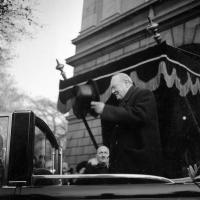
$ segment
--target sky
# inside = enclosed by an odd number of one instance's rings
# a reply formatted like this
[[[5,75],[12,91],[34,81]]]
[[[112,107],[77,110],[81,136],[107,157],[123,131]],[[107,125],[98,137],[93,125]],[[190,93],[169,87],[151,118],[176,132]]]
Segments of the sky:
[[[59,80],[62,79],[59,71],[55,70],[56,64],[56,57],[59,61],[59,62],[65,65],[64,70],[68,79],[73,76],[73,68],[65,63],[65,59],[74,55],[75,53],[75,47],[71,41],[77,37],[81,29],[81,22],[82,14],[83,0],[39,0],[39,5],[37,5],[37,21],[42,24],[43,28],[38,30],[34,38],[25,39],[15,44],[15,50],[18,56],[13,60],[10,72],[15,80],[17,87],[23,92],[34,98],[45,97],[57,103],[59,88]]]

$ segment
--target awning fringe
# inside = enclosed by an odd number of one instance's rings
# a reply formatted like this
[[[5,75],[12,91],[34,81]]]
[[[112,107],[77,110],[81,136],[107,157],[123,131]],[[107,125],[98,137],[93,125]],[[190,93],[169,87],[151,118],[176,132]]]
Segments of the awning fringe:
[[[196,95],[199,91],[200,93],[200,82],[197,76],[195,83],[192,82],[189,72],[187,72],[187,81],[183,84],[181,84],[181,80],[177,75],[176,69],[174,67],[171,74],[168,74],[167,69],[166,63],[165,61],[161,61],[159,64],[158,72],[156,76],[151,79],[147,82],[142,81],[139,77],[137,72],[135,71],[131,72],[130,75],[130,76],[134,82],[137,87],[149,89],[149,90],[154,91],[159,87],[160,83],[160,80],[162,73],[164,77],[164,79],[168,88],[172,88],[174,84],[179,91],[180,96],[186,96],[191,90],[192,95]],[[101,96],[101,100],[105,102],[107,100],[111,93],[110,88],[108,88]]]

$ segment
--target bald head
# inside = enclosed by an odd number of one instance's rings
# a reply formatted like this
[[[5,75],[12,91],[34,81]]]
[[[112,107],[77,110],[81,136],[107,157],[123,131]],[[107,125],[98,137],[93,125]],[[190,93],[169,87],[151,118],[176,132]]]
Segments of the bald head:
[[[129,89],[133,84],[133,83],[131,79],[127,74],[123,73],[119,73],[117,74],[112,77],[110,86],[111,88],[111,92],[115,95],[118,100],[123,99],[123,98],[126,94]]]
[[[132,80],[127,74],[123,73],[119,73],[115,75],[113,75],[112,79],[116,79],[122,81],[127,82],[131,84],[133,83]]]

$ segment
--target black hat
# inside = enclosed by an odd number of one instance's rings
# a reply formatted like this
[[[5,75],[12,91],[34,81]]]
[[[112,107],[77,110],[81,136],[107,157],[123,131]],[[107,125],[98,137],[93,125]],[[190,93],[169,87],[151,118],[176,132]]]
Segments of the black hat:
[[[72,108],[73,106],[73,111],[77,118],[82,118],[86,116],[87,114],[88,113],[95,117],[98,115],[93,109],[92,110],[90,105],[91,101],[99,101],[100,99],[98,88],[96,82],[92,80],[89,80],[86,84],[82,85],[78,85],[74,86],[73,91],[74,98]]]

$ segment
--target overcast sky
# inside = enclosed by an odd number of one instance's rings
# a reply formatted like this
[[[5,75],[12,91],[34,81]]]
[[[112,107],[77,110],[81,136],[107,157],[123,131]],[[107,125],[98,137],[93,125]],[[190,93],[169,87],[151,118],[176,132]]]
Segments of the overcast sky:
[[[56,102],[58,95],[60,72],[55,69],[56,65],[56,57],[62,63],[66,65],[64,69],[68,78],[73,75],[73,68],[65,64],[64,60],[69,57],[75,54],[75,46],[71,42],[71,40],[77,37],[81,29],[81,24],[83,0],[40,0],[38,19],[41,24],[44,24],[44,27],[38,31],[34,39],[27,39],[17,43],[16,47],[16,51],[18,56],[12,63],[11,73],[14,77],[20,90],[24,92],[33,97],[45,97],[50,99]]]

